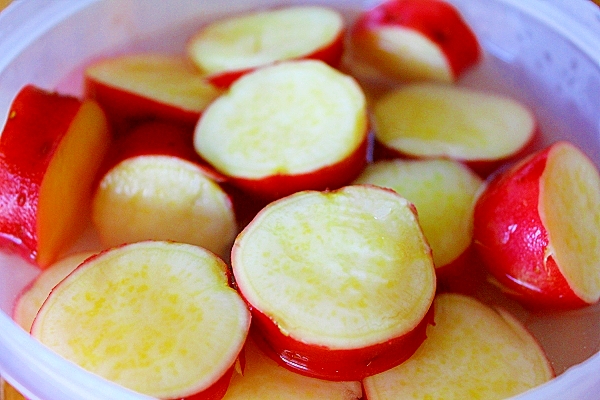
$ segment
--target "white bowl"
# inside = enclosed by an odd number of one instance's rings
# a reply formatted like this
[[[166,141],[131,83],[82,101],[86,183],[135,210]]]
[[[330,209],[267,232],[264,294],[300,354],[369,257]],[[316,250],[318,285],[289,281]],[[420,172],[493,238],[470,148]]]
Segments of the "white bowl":
[[[461,84],[493,90],[511,95],[530,105],[539,119],[546,143],[565,137],[582,148],[600,166],[600,9],[587,0],[449,0],[458,7],[476,32],[487,53],[483,64],[465,77]],[[154,49],[165,51],[182,51],[186,40],[201,23],[221,15],[255,7],[293,3],[324,3],[345,10],[349,18],[377,2],[368,0],[293,1],[271,0],[228,1],[224,0],[187,1],[141,0],[79,0],[75,1],[15,1],[0,16],[0,125],[4,124],[11,101],[20,88],[28,83],[76,94],[80,94],[81,66],[86,62],[101,55],[134,50]],[[132,393],[87,372],[55,355],[33,339],[10,319],[11,309],[17,294],[37,275],[38,270],[14,256],[0,254],[0,375],[30,399],[56,400],[103,399],[143,399],[147,397]],[[546,349],[559,375],[552,381],[517,397],[521,399],[598,399],[600,388],[600,307],[594,306],[586,309],[557,315],[525,316],[525,322]]]

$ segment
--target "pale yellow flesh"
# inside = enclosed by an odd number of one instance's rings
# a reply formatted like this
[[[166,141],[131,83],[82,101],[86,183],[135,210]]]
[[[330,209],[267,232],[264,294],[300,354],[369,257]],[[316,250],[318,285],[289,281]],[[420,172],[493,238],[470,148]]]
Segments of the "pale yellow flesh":
[[[110,134],[104,113],[94,101],[84,101],[54,155],[44,177],[40,190],[37,230],[39,239],[38,264],[45,267],[53,262],[71,246],[89,222],[94,177],[110,144]]]
[[[441,84],[420,83],[408,85],[394,91],[377,101],[373,108],[376,138],[387,146],[413,156],[444,156],[465,160],[493,160],[510,156],[525,146],[535,131],[535,120],[529,109],[517,101],[497,95]]]
[[[293,195],[272,205],[255,219],[236,240],[232,254],[233,269],[238,284],[248,301],[275,321],[283,332],[305,342],[336,348],[360,348],[406,334],[419,323],[429,308],[435,291],[435,273],[429,248],[408,202],[392,191],[374,187],[352,186],[333,193],[305,192]]]
[[[88,370],[133,390],[160,398],[178,398],[201,391],[216,381],[234,362],[246,338],[250,321],[249,311],[240,296],[228,286],[225,264],[210,253],[196,246],[163,242],[144,242],[113,249],[79,268],[56,287],[41,309],[32,328],[33,336],[61,355]]]
[[[349,66],[363,76],[362,71],[370,71],[367,77],[375,77],[379,79],[383,76],[406,82],[414,81],[431,80],[449,83],[455,80],[452,70],[446,57],[438,45],[422,34],[413,29],[398,27],[382,26],[354,37],[352,41],[352,54],[355,59]],[[357,63],[359,68],[354,68]]]
[[[278,174],[294,174],[310,172],[340,162],[353,153],[365,139],[367,128],[366,102],[364,94],[354,79],[320,62],[307,60],[282,63],[275,66],[263,68],[236,81],[229,91],[214,102],[208,107],[196,128],[194,142],[197,152],[224,174],[248,178],[261,178]]]
[[[250,400],[283,399],[292,397],[296,400],[357,400],[361,398],[362,391],[360,382],[342,382],[327,381],[308,377],[292,372],[278,364],[263,353],[252,340],[248,339],[244,347],[245,355],[245,367],[242,372],[234,373],[229,387],[223,400]]]
[[[479,399],[484,400],[505,399],[537,386],[551,379],[553,374],[545,355],[536,341],[515,319],[504,312],[500,313],[474,299],[456,294],[444,294],[438,296],[434,302],[435,312],[435,325],[428,327],[426,341],[408,361],[392,369],[364,380],[365,393],[370,400],[403,399],[442,399],[446,400]]]
[[[188,46],[188,53],[202,71],[209,74],[246,69],[268,64],[279,61],[303,57],[328,46],[335,41],[344,29],[344,21],[339,13],[329,8],[316,6],[296,6],[250,13],[215,22],[201,29],[191,40]]]
[[[473,211],[475,196],[484,181],[459,162],[439,159],[439,160],[406,160],[380,161],[369,165],[354,183],[372,184],[393,189],[415,205],[418,213],[419,222],[432,249],[435,267],[447,265],[459,256],[470,246],[473,232]]]
[[[113,57],[97,62],[86,69],[86,76],[97,82],[116,88],[122,89],[151,99],[189,111],[200,112],[222,92],[210,84],[209,84],[195,67],[186,57],[149,53],[140,53]]]
[[[540,195],[539,212],[542,223],[548,232],[549,244],[546,257],[553,257],[572,290],[582,299],[589,303],[596,303],[600,298],[600,175],[596,166],[578,149],[568,143],[561,143],[553,148],[548,156],[546,167],[540,180]]]
[[[13,313],[13,318],[22,328],[28,332],[30,331],[33,321],[39,310],[54,286],[60,282],[82,262],[87,258],[95,253],[91,252],[81,252],[64,257],[41,272],[32,285],[25,292],[21,294],[16,303]]]
[[[92,219],[103,243],[107,247],[144,240],[171,240],[201,246],[223,257],[227,256],[237,231],[235,217],[230,200],[221,188],[203,173],[199,167],[187,161],[167,156],[142,156],[126,160],[117,165],[103,177],[93,199]]]

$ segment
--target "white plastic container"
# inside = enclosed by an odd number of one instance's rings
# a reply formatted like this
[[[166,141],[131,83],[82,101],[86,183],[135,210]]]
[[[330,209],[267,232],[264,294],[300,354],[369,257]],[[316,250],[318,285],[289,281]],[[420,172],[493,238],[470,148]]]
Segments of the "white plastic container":
[[[477,33],[487,53],[483,64],[466,76],[462,84],[509,94],[530,105],[539,119],[545,143],[566,137],[582,148],[600,166],[600,9],[588,0],[449,0],[457,6]],[[187,39],[201,23],[221,15],[251,8],[278,4],[307,3],[312,1],[258,0],[199,0],[76,0],[71,1],[15,0],[0,16],[0,125],[4,124],[10,103],[19,89],[27,83],[79,94],[81,65],[101,55],[127,51],[152,49],[173,52],[181,52]],[[30,399],[55,400],[146,399],[88,373],[52,353],[30,337],[9,318],[16,295],[37,275],[38,270],[14,256],[0,254],[0,375]],[[520,315],[548,352],[559,376],[547,384],[516,397],[520,399],[562,399],[597,400],[600,396],[600,306],[596,306],[573,312],[550,315]],[[345,11],[349,18],[377,2],[369,0],[323,0],[313,2],[330,5]]]

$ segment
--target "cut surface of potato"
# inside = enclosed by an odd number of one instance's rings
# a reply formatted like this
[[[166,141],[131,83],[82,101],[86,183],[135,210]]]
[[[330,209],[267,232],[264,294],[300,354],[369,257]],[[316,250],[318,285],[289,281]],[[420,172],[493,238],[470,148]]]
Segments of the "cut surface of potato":
[[[543,351],[536,341],[513,316],[503,311],[499,312],[472,298],[456,294],[440,294],[434,302],[435,314],[435,324],[428,328],[428,338],[409,360],[391,370],[366,378],[363,382],[367,398],[371,400],[400,399],[426,399],[430,398],[451,399],[503,399],[520,393],[546,382],[553,377],[553,372]]]
[[[129,158],[117,164],[102,178],[93,198],[92,219],[103,244],[108,247],[145,240],[169,240],[201,246],[223,257],[227,256],[237,231],[237,226],[231,202],[226,193],[194,163],[172,156],[148,155]]]
[[[292,6],[249,13],[214,22],[201,29],[189,42],[188,51],[191,57],[202,71],[208,74],[240,70],[267,65],[275,62],[299,58],[310,55],[340,39],[340,35],[344,28],[344,21],[338,12],[322,6]]]
[[[232,252],[232,269],[241,294],[251,306],[257,330],[269,355],[278,359],[290,368],[313,377],[332,380],[355,380],[397,364],[406,359],[422,342],[436,285],[436,280],[431,251],[423,235],[413,205],[392,190],[368,185],[352,185],[330,192],[305,191],[283,198],[265,207],[236,238]]]
[[[37,315],[32,328],[32,335],[60,355],[88,370],[133,390],[160,398],[183,398],[209,390],[231,371],[246,338],[250,323],[250,315],[246,305],[235,290],[230,287],[225,263],[209,252],[196,246],[171,242],[148,241],[113,248],[88,259],[64,280],[55,287]]]
[[[436,268],[449,265],[471,246],[473,231],[473,211],[475,195],[483,183],[482,179],[462,164],[451,160],[437,159],[433,160],[398,160],[378,161],[367,166],[355,183],[372,184],[393,189],[416,206],[420,224],[432,250]]]
[[[552,150],[548,156],[545,170],[540,179],[540,217],[548,232],[549,244],[547,255],[555,258],[558,267],[575,293],[586,302],[590,304],[596,303],[600,298],[600,174],[597,168],[579,149],[566,142]]]
[[[536,129],[536,121],[530,110],[522,104],[510,98],[460,87],[439,84],[422,83],[404,86],[383,97],[373,106],[376,139],[386,146],[406,155],[418,157],[446,157],[467,161],[490,161],[502,159],[515,155],[529,143]]]

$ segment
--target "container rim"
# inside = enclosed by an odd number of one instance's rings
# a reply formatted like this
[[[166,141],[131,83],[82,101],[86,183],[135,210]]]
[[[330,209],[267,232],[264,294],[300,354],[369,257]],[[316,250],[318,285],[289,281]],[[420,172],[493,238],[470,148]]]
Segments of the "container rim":
[[[0,375],[24,395],[31,399],[42,399],[47,396],[51,398],[103,400],[109,398],[117,398],[125,400],[139,400],[152,398],[131,391],[88,372],[57,355],[37,341],[21,328],[4,312],[0,310],[0,354],[4,357],[0,362]],[[69,2],[36,2],[21,0],[14,0],[0,14],[0,73],[26,48],[56,25],[85,8],[103,0],[81,0]],[[600,67],[600,7],[588,0],[495,0],[535,18],[565,37],[584,52]],[[573,366],[554,379],[513,398],[521,400],[541,398],[568,399],[600,392],[600,380],[592,381],[588,376],[600,370],[600,351],[583,362]],[[50,384],[44,387],[43,394],[38,387],[40,380]],[[369,6],[379,2],[365,0],[364,4]]]
[[[496,0],[522,12],[536,19],[544,25],[549,27],[563,37],[568,39],[575,47],[579,48],[600,66],[600,46],[598,45],[600,38],[600,7],[591,1],[557,0],[530,0],[526,1],[518,0]]]
[[[85,7],[102,0],[81,0],[66,3],[58,2],[36,2],[13,0],[0,14],[0,55],[0,71],[4,70],[23,50],[29,46],[38,38],[58,24]]]

